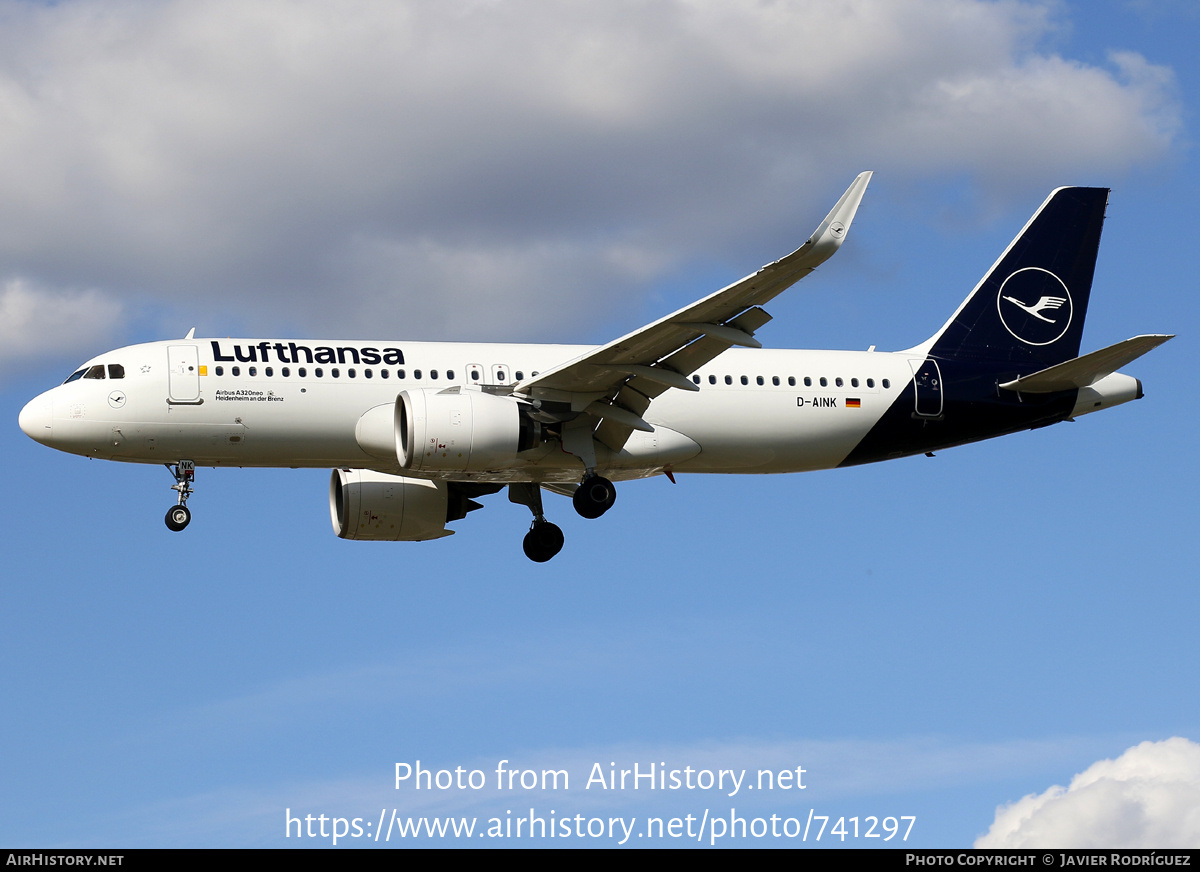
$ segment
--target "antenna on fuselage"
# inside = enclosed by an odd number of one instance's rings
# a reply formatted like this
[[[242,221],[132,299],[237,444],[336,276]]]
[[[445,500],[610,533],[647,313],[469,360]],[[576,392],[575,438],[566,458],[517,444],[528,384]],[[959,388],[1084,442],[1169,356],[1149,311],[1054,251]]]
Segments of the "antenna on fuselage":
[[[188,332],[184,338],[188,340],[194,339],[196,328],[192,327]]]

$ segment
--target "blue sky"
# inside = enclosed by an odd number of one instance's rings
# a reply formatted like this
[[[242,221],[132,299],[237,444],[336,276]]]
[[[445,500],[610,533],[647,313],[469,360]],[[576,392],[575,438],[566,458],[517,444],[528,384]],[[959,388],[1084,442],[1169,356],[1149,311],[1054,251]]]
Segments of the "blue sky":
[[[721,813],[918,816],[907,845],[966,847],[991,827],[997,807],[1046,790],[1142,742],[1199,738],[1194,411],[1187,394],[1195,347],[1197,12],[1187,2],[1093,3],[857,2],[834,15],[820,4],[612,4],[612,11],[523,3],[377,7],[197,2],[4,4],[0,58],[0,283],[6,578],[0,646],[0,845],[285,846],[285,811],[376,819],[385,807],[410,815],[505,816],[506,810],[634,816]],[[97,352],[132,342],[199,334],[602,342],[720,287],[800,244],[856,173],[877,171],[848,242],[836,258],[774,303],[761,337],[771,347],[906,348],[936,331],[1053,186],[1079,183],[1113,188],[1085,335],[1086,351],[1144,332],[1179,336],[1125,370],[1144,381],[1145,400],[1055,427],[920,458],[797,477],[696,477],[628,483],[606,517],[589,523],[552,495],[546,508],[568,537],[560,557],[536,567],[519,550],[529,514],[497,494],[440,542],[387,545],[338,541],[328,526],[326,471],[201,470],[185,535],[162,526],[171,480],[161,468],[86,461],[37,446],[15,426],[20,406]],[[582,789],[593,762],[704,768],[805,768],[806,791],[737,797]],[[560,794],[395,790],[396,762],[436,768],[568,768],[573,786]]]

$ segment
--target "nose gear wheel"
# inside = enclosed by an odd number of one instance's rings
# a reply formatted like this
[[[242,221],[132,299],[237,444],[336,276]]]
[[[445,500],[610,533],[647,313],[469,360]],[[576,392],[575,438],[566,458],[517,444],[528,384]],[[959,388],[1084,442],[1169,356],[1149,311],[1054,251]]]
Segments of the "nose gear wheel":
[[[166,526],[171,530],[177,532],[182,530],[190,523],[191,517],[190,511],[186,506],[178,505],[168,510],[165,519]]]
[[[193,492],[192,483],[195,477],[195,463],[190,460],[181,460],[175,465],[166,464],[177,482],[170,488],[178,492],[178,504],[169,509],[165,517],[166,526],[173,532],[182,531],[190,523],[191,513],[185,504]]]

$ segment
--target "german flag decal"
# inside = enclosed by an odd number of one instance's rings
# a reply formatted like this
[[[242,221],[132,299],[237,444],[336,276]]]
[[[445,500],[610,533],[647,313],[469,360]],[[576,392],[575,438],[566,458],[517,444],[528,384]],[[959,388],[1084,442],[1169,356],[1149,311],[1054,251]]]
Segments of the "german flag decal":
[[[845,408],[861,408],[861,402],[859,398],[846,398],[845,403]]]

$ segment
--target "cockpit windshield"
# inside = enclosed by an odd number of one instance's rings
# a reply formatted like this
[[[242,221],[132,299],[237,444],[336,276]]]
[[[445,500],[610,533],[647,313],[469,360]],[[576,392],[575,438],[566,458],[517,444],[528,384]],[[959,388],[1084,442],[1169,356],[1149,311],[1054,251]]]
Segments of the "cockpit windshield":
[[[101,363],[75,371],[62,384],[73,382],[81,378],[92,379],[105,379],[106,366]],[[122,364],[107,364],[107,377],[111,379],[122,379],[126,375]]]

